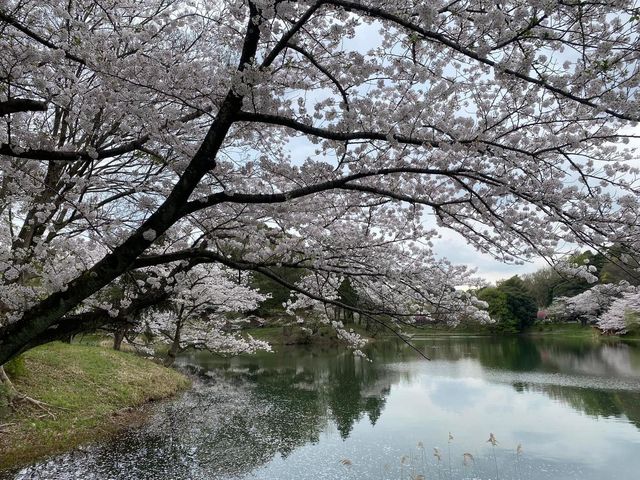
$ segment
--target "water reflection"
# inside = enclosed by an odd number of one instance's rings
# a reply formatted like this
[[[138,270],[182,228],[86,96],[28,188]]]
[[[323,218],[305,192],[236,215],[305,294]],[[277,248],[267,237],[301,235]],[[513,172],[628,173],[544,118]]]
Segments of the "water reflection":
[[[220,478],[301,479],[310,478],[405,478],[411,471],[444,478],[495,478],[497,468],[501,478],[552,479],[634,478],[640,466],[640,348],[632,345],[546,338],[460,338],[448,337],[419,341],[418,346],[435,360],[427,363],[400,342],[378,342],[369,348],[370,362],[338,348],[283,347],[276,353],[224,360],[201,352],[182,356],[179,363],[197,377],[194,388],[176,401],[159,405],[150,425],[110,443],[59,457],[19,472],[14,478],[116,478],[137,479]],[[489,432],[495,432],[501,444],[494,450],[485,442]],[[446,454],[441,464],[430,453],[436,445]],[[474,455],[473,465],[462,465],[463,452]],[[522,441],[527,455],[516,457],[515,446]],[[455,433],[455,441],[447,443],[449,430]],[[424,450],[416,450],[417,441],[423,442]],[[352,467],[339,463],[349,457]]]
[[[197,366],[206,370],[208,375],[221,376],[227,380],[251,386],[253,396],[261,401],[281,407],[289,415],[293,414],[293,418],[273,418],[274,422],[283,427],[295,422],[295,417],[312,419],[322,427],[326,426],[328,421],[333,422],[342,438],[347,438],[355,423],[366,417],[373,427],[381,414],[392,384],[400,380],[402,373],[390,371],[339,348],[310,349],[309,348],[284,348],[279,353],[234,359],[226,362],[206,354],[197,353],[181,358],[182,365]],[[380,348],[380,354],[386,350],[399,352],[395,343]],[[292,437],[285,427],[281,436]],[[310,442],[318,438],[309,438]]]

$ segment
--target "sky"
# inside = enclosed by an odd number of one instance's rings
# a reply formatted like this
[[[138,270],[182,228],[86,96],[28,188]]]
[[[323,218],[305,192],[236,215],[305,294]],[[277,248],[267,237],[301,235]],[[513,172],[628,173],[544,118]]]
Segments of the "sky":
[[[512,265],[496,260],[488,254],[477,251],[474,247],[468,244],[462,235],[447,229],[443,229],[439,232],[441,237],[434,241],[434,250],[437,256],[445,258],[455,264],[460,264],[477,269],[477,276],[482,278],[491,283],[518,275],[530,273],[549,265],[541,258],[537,258],[523,265]]]

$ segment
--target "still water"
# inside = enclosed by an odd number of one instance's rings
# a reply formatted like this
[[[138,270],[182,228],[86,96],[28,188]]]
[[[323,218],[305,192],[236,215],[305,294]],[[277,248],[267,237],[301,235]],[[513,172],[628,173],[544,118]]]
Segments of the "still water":
[[[415,342],[432,360],[427,362],[400,342],[377,342],[368,348],[369,362],[337,347],[280,347],[276,353],[226,359],[203,353],[193,353],[179,358],[179,365],[195,376],[194,388],[178,399],[158,405],[150,424],[115,441],[57,457],[19,472],[14,478],[97,479],[366,479],[581,479],[640,479],[640,345],[565,339],[439,337]],[[498,444],[486,442],[492,432]]]

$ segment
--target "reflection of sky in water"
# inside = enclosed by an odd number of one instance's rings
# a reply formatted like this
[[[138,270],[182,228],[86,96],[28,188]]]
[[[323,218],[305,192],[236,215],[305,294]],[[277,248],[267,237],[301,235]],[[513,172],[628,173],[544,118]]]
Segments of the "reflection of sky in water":
[[[423,441],[426,447],[438,446],[445,450],[448,431],[456,432],[451,455],[460,462],[462,453],[471,452],[479,462],[491,454],[486,440],[490,431],[499,438],[500,458],[505,469],[513,468],[515,461],[512,457],[518,443],[523,443],[526,453],[521,462],[529,466],[529,478],[604,478],[605,472],[614,471],[612,478],[635,478],[640,463],[634,456],[640,449],[640,437],[636,428],[623,417],[601,415],[597,422],[593,416],[571,408],[571,395],[580,400],[580,392],[567,391],[568,399],[544,393],[545,387],[562,387],[639,392],[640,388],[639,372],[630,366],[626,347],[606,347],[578,358],[569,352],[558,356],[542,354],[543,360],[540,371],[518,372],[483,367],[480,362],[464,354],[461,359],[389,364],[386,368],[405,374],[400,382],[393,385],[382,415],[373,429],[365,419],[355,426],[350,436],[333,455],[351,458],[365,457],[362,462],[353,461],[355,467],[394,460],[411,450],[418,441]],[[288,478],[287,472],[300,456],[300,467],[313,458],[316,463],[329,452],[327,442],[323,446],[307,447],[285,461],[275,461],[266,468],[255,473],[256,478]],[[380,458],[380,445],[386,445],[388,458]],[[571,373],[543,371],[563,368]],[[610,370],[619,376],[601,377]],[[364,471],[375,473],[369,466]]]
[[[420,361],[402,346],[383,344],[373,346],[370,363],[336,350],[285,349],[278,354],[225,361],[199,355],[183,358],[185,364],[197,365],[206,374],[184,398],[158,407],[158,413],[149,427],[129,435],[120,442],[62,456],[20,474],[17,478],[206,479],[282,479],[409,478],[409,473],[427,473],[427,478],[494,479],[497,465],[500,478],[539,480],[637,479],[640,468],[640,349],[623,345],[577,344],[538,340],[480,338],[425,342],[423,346],[436,360],[429,362]],[[473,454],[475,463],[466,467],[461,463],[464,451]],[[495,450],[485,441],[492,431],[500,442]],[[438,466],[432,447],[440,448],[443,462]],[[514,452],[520,442],[525,452],[518,458]],[[340,459],[350,459],[352,467],[341,466]],[[450,445],[446,442],[450,431],[455,436]],[[423,441],[424,451],[416,447]],[[401,456],[408,457],[401,466]]]
[[[365,418],[357,424],[346,441],[339,441],[335,432],[326,434],[321,444],[304,447],[285,460],[276,459],[266,467],[255,472],[248,478],[295,478],[313,465],[314,475],[300,478],[339,478],[337,460],[348,457],[353,463],[352,470],[373,475],[384,472],[384,464],[392,463],[398,475],[401,455],[418,454],[417,442],[422,441],[430,458],[434,447],[438,447],[446,458],[448,454],[447,438],[449,430],[454,434],[451,450],[453,468],[463,477],[462,453],[472,453],[481,469],[491,475],[493,471],[490,445],[486,441],[490,431],[498,437],[498,467],[508,479],[515,475],[515,448],[521,442],[526,453],[521,457],[522,464],[527,465],[528,473],[520,472],[522,477],[539,479],[602,478],[606,471],[614,470],[616,479],[635,479],[640,467],[640,436],[636,427],[622,420],[611,418],[595,421],[592,417],[568,408],[565,402],[553,400],[542,393],[534,392],[519,393],[509,386],[466,377],[454,378],[432,376],[427,372],[393,386],[383,413],[374,428]],[[327,477],[314,473],[320,470],[328,470]],[[448,465],[444,466],[444,473],[448,475]],[[432,472],[438,472],[432,464]]]

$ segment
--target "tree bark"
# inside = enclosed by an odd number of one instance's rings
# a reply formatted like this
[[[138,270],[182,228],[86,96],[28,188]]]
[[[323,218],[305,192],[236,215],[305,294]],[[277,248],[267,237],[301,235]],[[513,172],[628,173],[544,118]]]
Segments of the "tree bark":
[[[166,367],[172,366],[175,361],[177,355],[180,351],[180,345],[182,322],[178,321],[176,324],[176,329],[174,337],[166,357],[163,363]]]
[[[33,111],[47,111],[47,106],[46,102],[36,100],[19,98],[15,98],[0,102],[0,117],[14,113]]]
[[[125,330],[123,329],[117,329],[114,335],[114,338],[113,349],[117,351],[121,350],[122,343],[124,339],[125,335]]]

